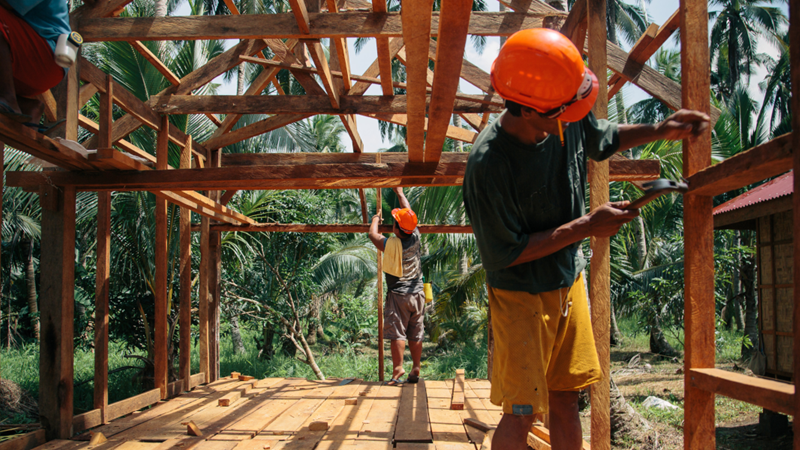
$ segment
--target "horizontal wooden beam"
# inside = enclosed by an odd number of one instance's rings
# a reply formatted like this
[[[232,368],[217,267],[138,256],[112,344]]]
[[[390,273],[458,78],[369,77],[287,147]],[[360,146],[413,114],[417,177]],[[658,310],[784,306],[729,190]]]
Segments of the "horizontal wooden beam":
[[[331,115],[346,114],[407,114],[407,95],[390,96],[340,96],[340,109],[333,108],[327,95],[289,95],[279,96],[275,95],[247,96],[207,96],[174,95],[164,97],[154,110],[166,114],[200,114],[211,113],[262,114],[327,114]],[[462,96],[454,102],[453,113],[464,113],[502,112],[503,108],[497,105],[488,105],[483,102],[485,96]],[[430,95],[426,99],[430,104]]]
[[[44,428],[19,435],[7,440],[0,442],[0,450],[30,450],[45,444],[47,442],[45,429]]]
[[[303,33],[292,13],[269,14],[171,17],[155,18],[151,17],[129,18],[90,18],[81,21],[78,30],[87,42],[101,41],[243,39],[284,38],[311,39],[355,37],[399,37],[403,35],[400,13],[346,12],[341,14],[308,13],[310,28],[309,33]],[[563,16],[549,13],[493,12],[475,12],[470,18],[468,34],[484,36],[508,36],[521,29],[546,27]],[[439,13],[432,13],[431,35],[438,36]]]
[[[688,375],[689,381],[692,387],[716,394],[721,395],[788,415],[794,415],[794,388],[793,384],[749,376],[718,369],[691,369]]]
[[[265,133],[309,117],[311,115],[305,114],[299,115],[276,115],[214,137],[203,143],[208,149],[215,150]]]
[[[78,415],[73,416],[73,433],[79,433],[85,430],[96,427],[103,424],[101,409],[95,409]]]
[[[154,389],[133,397],[114,403],[108,405],[106,409],[106,420],[109,421],[159,402],[161,398],[160,389]]]
[[[370,224],[327,224],[323,225],[289,224],[263,223],[243,226],[220,224],[212,224],[209,230],[220,232],[291,232],[314,233],[368,233]],[[418,228],[421,234],[442,234],[446,233],[461,234],[471,234],[473,231],[471,225],[431,225],[419,224]],[[392,225],[379,225],[379,233],[392,233]],[[200,225],[195,223],[192,227],[192,231],[200,231]]]
[[[689,192],[694,194],[708,196],[714,196],[758,182],[770,177],[779,175],[792,169],[792,133],[788,133],[768,142],[736,155],[696,173],[688,178]]]
[[[60,144],[55,140],[41,134],[34,130],[4,116],[0,114],[0,141],[10,146],[62,168],[74,170],[91,170],[92,166],[84,156]]]

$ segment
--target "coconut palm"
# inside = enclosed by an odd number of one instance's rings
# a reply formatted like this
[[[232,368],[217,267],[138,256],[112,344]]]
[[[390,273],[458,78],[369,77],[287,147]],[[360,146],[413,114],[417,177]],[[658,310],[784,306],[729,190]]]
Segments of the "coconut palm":
[[[791,82],[789,46],[789,39],[788,32],[778,36],[777,43],[780,52],[777,59],[769,58],[764,65],[767,70],[767,76],[759,85],[765,97],[760,109],[758,121],[766,120],[766,114],[770,108],[769,129],[774,130],[780,125],[782,121],[791,116],[791,108],[790,104],[791,94]]]

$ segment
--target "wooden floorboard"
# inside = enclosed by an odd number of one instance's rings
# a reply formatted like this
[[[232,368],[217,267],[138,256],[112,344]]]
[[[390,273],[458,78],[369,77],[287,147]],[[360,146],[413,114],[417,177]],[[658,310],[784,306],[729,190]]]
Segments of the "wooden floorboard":
[[[500,408],[490,403],[488,397],[490,385],[482,380],[467,380],[464,386],[465,408],[461,411],[450,410],[453,381],[423,381],[399,387],[358,380],[329,379],[325,381],[275,378],[245,381],[227,377],[155,405],[147,410],[133,413],[91,430],[105,434],[109,441],[96,446],[89,446],[86,434],[67,441],[50,441],[35,450],[345,450],[388,450],[396,448],[410,450],[478,450],[484,433],[465,427],[464,418],[472,418],[493,426],[500,420]],[[187,432],[187,422],[192,422],[200,429],[202,436],[190,436]],[[232,399],[230,406],[219,406],[219,399],[227,396]]]

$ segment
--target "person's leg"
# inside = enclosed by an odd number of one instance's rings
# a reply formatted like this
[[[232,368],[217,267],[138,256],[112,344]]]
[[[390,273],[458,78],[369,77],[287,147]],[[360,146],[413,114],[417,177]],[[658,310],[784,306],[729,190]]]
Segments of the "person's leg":
[[[406,342],[405,340],[391,340],[391,353],[393,364],[393,373],[392,378],[398,380],[405,374],[405,370],[403,369],[403,365],[404,353]]]
[[[492,441],[492,448],[496,449],[511,450],[528,450],[527,439],[528,433],[531,429],[535,416],[533,415],[522,415],[504,414],[499,422]],[[555,446],[552,449],[557,450]]]
[[[412,369],[409,376],[414,376],[418,377],[420,373],[420,369],[422,349],[423,348],[422,341],[408,341],[409,348],[411,355],[413,364]]]
[[[553,450],[580,450],[582,447],[582,429],[579,414],[578,401],[579,393],[576,391],[549,391],[549,398],[550,430],[551,445]]]
[[[11,49],[3,33],[0,31],[0,100],[10,107],[14,112],[19,113],[21,112],[17,99],[14,86],[13,70],[11,62],[12,58]]]
[[[39,124],[44,111],[44,104],[36,98],[29,98],[18,96],[17,99],[20,109],[22,113],[31,116],[33,123]]]

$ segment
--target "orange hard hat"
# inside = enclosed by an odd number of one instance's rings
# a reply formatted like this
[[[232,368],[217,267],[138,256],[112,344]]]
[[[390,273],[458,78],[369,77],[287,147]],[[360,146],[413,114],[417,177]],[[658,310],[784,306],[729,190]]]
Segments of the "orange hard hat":
[[[510,36],[501,49],[491,68],[491,83],[496,92],[502,97],[533,109],[548,118],[569,122],[575,122],[586,116],[596,101],[599,85],[596,76],[584,65],[580,52],[566,36],[554,30],[538,28],[522,30]]]
[[[417,216],[414,211],[409,208],[396,208],[391,211],[392,216],[395,220],[399,228],[406,233],[410,234],[416,229],[418,222]]]

